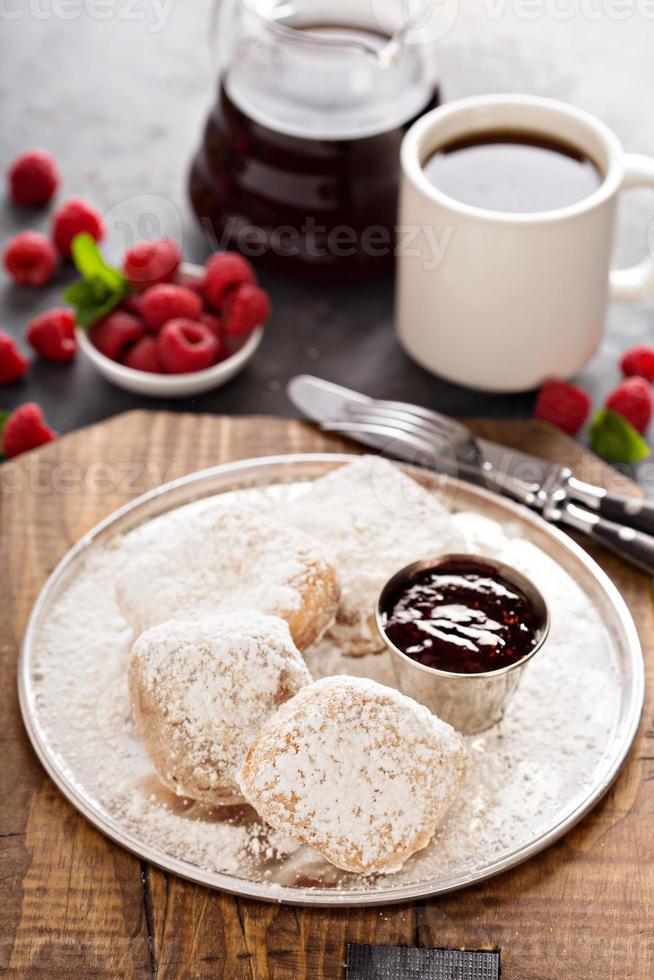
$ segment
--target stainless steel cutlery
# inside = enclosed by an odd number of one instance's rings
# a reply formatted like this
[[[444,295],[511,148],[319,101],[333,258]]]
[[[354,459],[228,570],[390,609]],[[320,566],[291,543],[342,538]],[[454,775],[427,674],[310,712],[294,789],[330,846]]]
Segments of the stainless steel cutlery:
[[[464,424],[428,409],[397,401],[377,400],[309,375],[301,375],[292,379],[288,387],[289,397],[301,411],[328,431],[341,433],[394,457],[468,481],[502,494],[539,512],[546,520],[576,529],[592,540],[607,546],[649,574],[654,575],[654,504],[649,501],[622,496],[577,479],[569,469],[475,436]]]

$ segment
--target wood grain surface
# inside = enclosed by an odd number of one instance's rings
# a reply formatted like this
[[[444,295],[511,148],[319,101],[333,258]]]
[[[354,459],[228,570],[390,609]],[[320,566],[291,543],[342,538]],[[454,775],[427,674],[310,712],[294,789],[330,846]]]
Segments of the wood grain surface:
[[[202,467],[241,458],[287,452],[341,450],[346,444],[296,421],[136,412],[75,433],[0,468],[1,511],[0,768],[0,971],[9,977],[70,978],[225,978],[229,980],[307,980],[344,977],[345,943],[351,941],[502,950],[503,980],[594,980],[654,977],[654,847],[654,750],[653,705],[650,695],[640,734],[624,771],[606,797],[580,825],[550,849],[520,867],[486,883],[446,897],[380,909],[330,911],[267,905],[213,892],[152,868],[105,839],[69,806],[42,771],[23,730],[15,689],[17,651],[30,608],[50,571],[74,541],[115,508],[160,483]],[[628,482],[558,433],[538,423],[479,422],[477,432],[575,466],[579,475],[628,490]],[[654,681],[654,622],[650,581],[607,553],[594,554],[620,588],[633,613],[646,651],[650,690]]]

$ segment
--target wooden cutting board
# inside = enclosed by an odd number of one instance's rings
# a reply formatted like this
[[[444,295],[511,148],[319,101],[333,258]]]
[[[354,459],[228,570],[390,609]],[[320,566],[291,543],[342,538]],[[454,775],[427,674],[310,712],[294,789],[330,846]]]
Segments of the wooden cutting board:
[[[601,978],[650,980],[654,975],[654,710],[650,695],[641,731],[624,771],[606,797],[580,825],[543,854],[485,884],[442,898],[375,910],[326,910],[271,906],[210,891],[146,865],[106,839],[73,810],[45,776],[23,731],[16,696],[16,662],[22,633],[33,602],[53,567],[80,535],[119,506],[162,482],[210,465],[253,456],[306,451],[340,451],[353,446],[298,422],[267,418],[232,418],[138,411],[91,427],[0,467],[1,510],[0,683],[0,969],[10,977],[68,978],[201,977],[240,980],[310,980],[343,977],[346,941],[475,949],[502,949],[503,980],[594,980]],[[635,493],[637,488],[562,435],[541,423],[477,422],[478,433],[573,466],[581,477]],[[639,628],[648,663],[650,689],[654,684],[654,621],[650,580],[606,553],[594,554],[624,594]]]

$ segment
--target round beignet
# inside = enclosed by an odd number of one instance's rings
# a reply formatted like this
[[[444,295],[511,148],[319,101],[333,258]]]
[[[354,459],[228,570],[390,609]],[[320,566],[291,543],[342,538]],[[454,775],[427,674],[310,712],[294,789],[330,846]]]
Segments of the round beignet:
[[[190,621],[171,620],[145,631],[133,645],[128,676],[130,698],[138,730],[161,781],[177,794],[220,806],[242,801],[236,777],[248,748],[267,717],[311,680],[307,667],[291,639],[287,623],[277,617],[229,615]]]
[[[425,847],[459,790],[466,772],[466,749],[462,738],[453,728],[431,714],[428,709],[393,689],[367,679],[334,675],[308,685],[269,718],[247,754],[240,777],[243,796],[272,827],[319,851],[327,860],[343,870],[365,874],[396,872],[414,852]]]
[[[249,508],[229,509],[215,507],[193,514],[171,514],[153,523],[151,536],[140,549],[134,550],[117,577],[116,596],[120,608],[136,634],[167,620],[242,611],[247,617],[251,612],[278,616],[288,623],[294,643],[302,651],[317,640],[334,619],[338,605],[340,590],[335,570],[326,558],[323,547],[302,531],[276,524],[269,515],[262,515]]]

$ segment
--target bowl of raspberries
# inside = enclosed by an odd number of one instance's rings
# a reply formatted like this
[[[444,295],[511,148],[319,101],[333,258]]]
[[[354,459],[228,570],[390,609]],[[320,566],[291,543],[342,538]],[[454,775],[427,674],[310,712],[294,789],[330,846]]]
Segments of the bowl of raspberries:
[[[181,262],[179,247],[170,239],[162,238],[138,243],[125,254],[121,271],[129,286],[129,294],[104,316],[85,327],[78,325],[76,331],[79,347],[106,379],[124,389],[146,396],[172,398],[197,395],[223,385],[242,369],[258,348],[270,310],[268,294],[258,286],[251,264],[237,252],[219,252],[211,256],[203,267]]]

